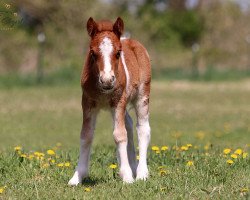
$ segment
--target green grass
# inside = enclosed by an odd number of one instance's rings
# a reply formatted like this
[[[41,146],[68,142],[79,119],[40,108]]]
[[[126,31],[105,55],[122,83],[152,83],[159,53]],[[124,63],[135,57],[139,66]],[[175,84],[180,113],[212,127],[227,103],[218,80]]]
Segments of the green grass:
[[[250,161],[249,156],[245,159],[239,156],[232,165],[226,163],[230,156],[223,157],[223,148],[230,148],[234,150],[240,148],[249,153],[250,137],[250,79],[234,82],[220,82],[214,83],[178,81],[169,82],[159,81],[153,81],[150,109],[150,120],[152,131],[151,145],[167,145],[170,149],[157,154],[150,149],[148,158],[150,173],[150,179],[145,182],[140,181],[130,185],[124,185],[117,175],[117,169],[113,170],[109,168],[109,164],[116,163],[115,145],[113,141],[111,118],[107,112],[102,112],[98,119],[91,161],[90,178],[84,181],[83,185],[76,187],[68,187],[67,182],[72,176],[78,157],[79,134],[81,126],[81,88],[75,84],[65,85],[45,85],[25,87],[3,87],[0,92],[0,178],[0,187],[7,186],[0,195],[0,199],[152,199],[245,199],[249,198],[249,192],[244,192],[244,188],[250,190]],[[63,145],[56,150],[56,163],[46,168],[42,166],[47,162],[22,158],[12,149],[18,145],[22,146],[24,154],[31,154],[35,151],[41,151],[45,153],[47,149],[52,149],[58,141]],[[172,149],[176,145],[180,147],[190,142],[193,146],[187,151]],[[70,167],[58,167],[57,163],[70,162]],[[159,166],[164,166],[165,174],[160,175]],[[189,167],[185,164],[189,161],[193,161],[194,165]],[[90,192],[83,191],[86,188],[91,188]],[[134,114],[131,109],[132,114],[134,119]]]

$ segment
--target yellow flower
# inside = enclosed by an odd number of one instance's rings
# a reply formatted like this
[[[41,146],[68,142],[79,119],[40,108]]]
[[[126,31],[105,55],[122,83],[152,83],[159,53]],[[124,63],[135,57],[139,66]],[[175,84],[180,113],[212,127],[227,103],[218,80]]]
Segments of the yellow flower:
[[[158,150],[154,152],[157,154],[161,154],[159,153],[162,151]]]
[[[242,188],[240,191],[244,193],[248,192],[250,190],[247,188]]]
[[[111,164],[109,167],[109,168],[114,169],[118,168],[117,167],[117,165],[115,164]]]
[[[54,164],[55,162],[55,160],[53,159],[49,161]]]
[[[230,165],[234,163],[234,161],[230,159],[226,161],[229,165],[230,163]]]
[[[21,151],[22,149],[22,147],[21,146],[18,146],[14,147],[14,150],[17,151]]]
[[[188,148],[192,147],[192,144],[188,144],[186,145]]]
[[[187,151],[188,149],[188,147],[186,146],[181,146],[181,150],[183,151]]]
[[[64,165],[64,163],[58,163],[57,166],[59,167],[63,167]]]
[[[65,167],[69,167],[70,165],[69,161],[68,163],[67,161],[64,165]]]
[[[54,151],[50,149],[51,150],[47,150],[47,154],[50,155],[55,155],[55,152]]]
[[[245,152],[245,153],[242,154],[242,157],[245,159],[248,155],[249,154]]]
[[[192,161],[188,161],[186,165],[189,166],[193,166],[194,164],[194,162]]]
[[[136,159],[139,160],[140,158],[139,154],[138,156],[137,154]]]
[[[243,153],[242,149],[236,149],[234,153],[240,155]]]
[[[91,190],[91,188],[84,188],[85,193],[86,192],[90,192]]]
[[[34,155],[29,155],[27,158],[30,160],[32,160],[34,157]]]
[[[211,143],[207,143],[204,147],[204,150],[209,150],[210,144]]]
[[[0,189],[0,193],[1,195],[4,191],[4,188],[2,186]]]
[[[25,158],[27,158],[27,155],[25,154],[21,154],[20,157]]]
[[[34,155],[38,157],[44,157],[46,155],[44,153],[38,152],[34,152]]]
[[[164,151],[168,150],[168,146],[163,146],[162,145],[161,150]]]
[[[227,148],[223,150],[224,155],[225,154],[229,154],[231,151],[231,149]]]
[[[159,172],[160,176],[164,176],[167,175],[168,171],[166,170],[160,170],[160,174]]]
[[[235,154],[231,154],[231,157],[235,159],[237,159],[239,157]]]
[[[158,146],[152,146],[151,150],[152,149],[154,151],[159,151],[160,150]]]

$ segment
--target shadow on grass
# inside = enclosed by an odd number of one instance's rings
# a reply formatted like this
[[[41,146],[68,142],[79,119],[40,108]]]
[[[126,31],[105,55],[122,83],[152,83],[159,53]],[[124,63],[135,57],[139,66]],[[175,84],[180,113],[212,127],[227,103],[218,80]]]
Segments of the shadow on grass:
[[[82,182],[82,186],[87,186],[92,187],[90,186],[95,186],[101,183],[106,183],[107,181],[107,179],[100,178],[94,177],[86,177],[88,178],[84,178]]]

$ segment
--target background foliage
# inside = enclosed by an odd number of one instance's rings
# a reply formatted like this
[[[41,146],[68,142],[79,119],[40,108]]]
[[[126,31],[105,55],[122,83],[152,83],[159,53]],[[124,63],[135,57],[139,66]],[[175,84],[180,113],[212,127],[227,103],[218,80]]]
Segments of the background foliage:
[[[130,1],[124,0],[120,1],[108,0],[88,0],[83,2],[78,0],[66,1],[55,1],[41,0],[31,1],[27,0],[11,1],[1,1],[0,48],[0,73],[13,72],[27,75],[36,72],[39,49],[37,38],[37,33],[41,31],[45,32],[46,38],[43,62],[46,73],[64,68],[79,72],[82,66],[89,39],[86,33],[85,26],[87,19],[91,16],[97,20],[106,19],[115,20],[117,16],[121,16],[125,21],[126,31],[125,35],[138,39],[146,46],[149,51],[152,61],[154,76],[170,77],[171,73],[180,76],[179,70],[184,78],[197,74],[201,77],[220,71],[244,71],[242,74],[249,70],[250,62],[250,28],[249,24],[250,16],[249,10],[242,10],[236,1],[197,0],[192,7],[188,6],[188,0],[144,0]],[[23,10],[37,20],[28,23],[23,14]],[[34,23],[39,24],[35,28]]]

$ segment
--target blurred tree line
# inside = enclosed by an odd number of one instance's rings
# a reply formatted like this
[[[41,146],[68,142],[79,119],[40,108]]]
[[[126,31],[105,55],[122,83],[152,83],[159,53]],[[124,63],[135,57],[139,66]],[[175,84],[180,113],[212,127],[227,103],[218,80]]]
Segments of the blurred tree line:
[[[66,67],[79,70],[82,66],[89,39],[86,33],[85,26],[87,19],[91,16],[98,20],[105,19],[115,20],[117,16],[121,16],[125,22],[125,34],[142,42],[148,49],[152,60],[153,70],[157,73],[161,73],[169,69],[195,70],[198,74],[203,73],[211,67],[219,69],[233,68],[242,70],[250,68],[250,12],[242,10],[234,1],[198,0],[190,7],[190,0],[137,0],[133,1],[125,0],[116,1],[112,0],[73,0],[69,1],[31,0],[0,1],[0,73],[11,71],[17,71],[21,73],[29,73],[35,71],[40,61],[44,66],[46,72]],[[39,42],[44,42],[43,47]],[[41,48],[43,48],[43,53],[41,54]]]

